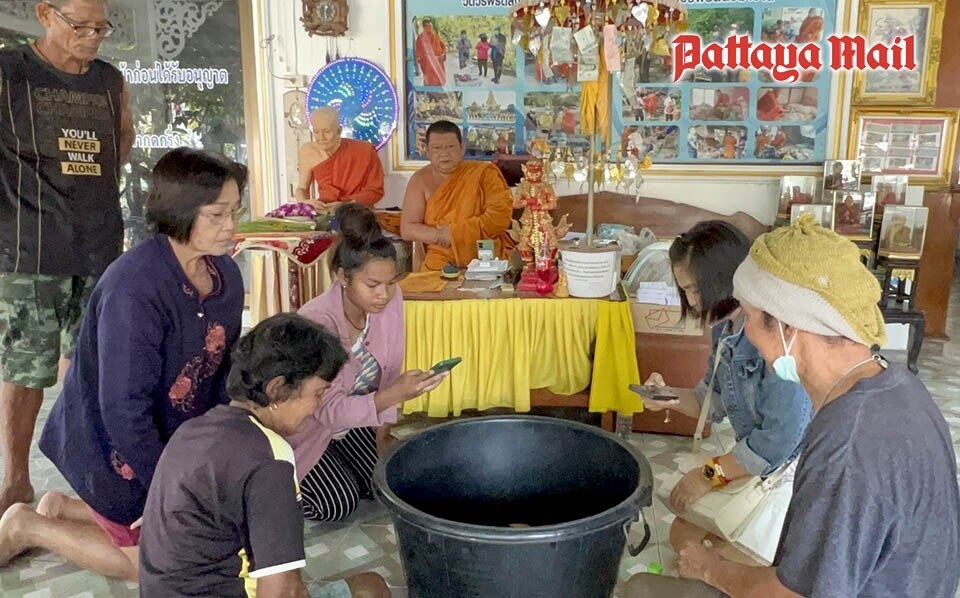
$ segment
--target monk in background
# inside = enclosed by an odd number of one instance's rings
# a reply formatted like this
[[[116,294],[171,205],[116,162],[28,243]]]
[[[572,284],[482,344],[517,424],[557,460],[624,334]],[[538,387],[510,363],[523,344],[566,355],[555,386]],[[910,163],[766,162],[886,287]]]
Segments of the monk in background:
[[[341,138],[341,130],[338,111],[330,106],[314,110],[310,116],[314,140],[300,147],[299,158],[299,179],[295,195],[298,201],[310,204],[318,208],[328,207],[332,204],[353,201],[371,207],[384,196],[384,177],[382,165],[374,145],[364,141]],[[316,183],[318,199],[311,198],[310,190],[312,183]]]
[[[404,197],[401,218],[401,237],[406,240],[423,242],[427,248],[423,266],[423,270],[439,270],[449,262],[465,268],[476,256],[476,242],[485,239],[493,240],[496,255],[501,258],[507,257],[514,244],[506,232],[511,223],[513,199],[509,188],[499,169],[490,162],[464,161],[463,139],[459,127],[450,121],[441,120],[430,125],[426,132],[426,151],[430,164],[417,171],[408,182]]]
[[[425,18],[422,22],[423,29],[416,38],[414,49],[415,59],[423,76],[423,86],[444,86],[446,79],[446,46],[441,37],[434,31],[432,21]]]
[[[798,33],[794,41],[798,43],[819,42],[821,38],[824,26],[824,21],[817,8],[811,8],[807,16],[802,22]]]

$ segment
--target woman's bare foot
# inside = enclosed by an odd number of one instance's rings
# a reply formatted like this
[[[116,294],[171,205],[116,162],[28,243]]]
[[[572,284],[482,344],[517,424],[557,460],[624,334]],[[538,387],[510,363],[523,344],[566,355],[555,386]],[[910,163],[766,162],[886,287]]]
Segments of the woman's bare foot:
[[[28,504],[18,503],[9,507],[0,519],[0,566],[4,566],[11,560],[29,548],[22,540],[22,532],[29,523],[31,517],[39,517]]]
[[[37,514],[54,519],[60,519],[64,505],[70,500],[64,493],[53,491],[45,494],[40,500],[36,509]]]
[[[391,593],[385,581],[379,574],[371,572],[366,572],[344,579],[351,591],[351,595],[357,598],[389,598]]]
[[[6,511],[13,505],[19,503],[31,504],[35,498],[35,493],[33,487],[28,482],[24,484],[8,486],[0,489],[0,515]]]

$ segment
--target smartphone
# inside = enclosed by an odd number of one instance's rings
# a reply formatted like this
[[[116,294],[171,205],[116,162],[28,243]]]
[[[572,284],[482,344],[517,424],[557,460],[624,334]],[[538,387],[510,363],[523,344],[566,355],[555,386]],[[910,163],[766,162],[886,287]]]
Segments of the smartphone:
[[[630,390],[638,394],[645,399],[659,401],[673,401],[679,398],[675,390],[669,387],[660,387],[652,385],[645,385],[631,384],[629,387]]]
[[[444,360],[439,362],[430,369],[436,374],[449,371],[450,370],[457,365],[462,361],[462,357],[457,357]]]

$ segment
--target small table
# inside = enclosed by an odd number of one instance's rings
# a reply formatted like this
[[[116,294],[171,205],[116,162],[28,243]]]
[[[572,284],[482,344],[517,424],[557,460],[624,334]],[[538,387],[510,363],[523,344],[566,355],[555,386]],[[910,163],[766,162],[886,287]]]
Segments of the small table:
[[[917,364],[925,333],[925,317],[922,311],[917,309],[915,300],[919,278],[919,260],[879,257],[876,262],[879,268],[878,277],[882,291],[880,306],[885,322],[889,324],[904,324],[908,326],[908,355],[907,364],[910,371],[916,374],[919,369]]]

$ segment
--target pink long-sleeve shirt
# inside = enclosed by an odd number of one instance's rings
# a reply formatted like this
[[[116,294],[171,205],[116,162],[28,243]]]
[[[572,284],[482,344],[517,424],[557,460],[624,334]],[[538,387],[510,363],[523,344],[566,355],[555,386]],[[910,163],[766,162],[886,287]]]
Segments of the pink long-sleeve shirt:
[[[348,355],[348,360],[325,394],[319,409],[303,423],[295,435],[287,439],[294,449],[297,475],[301,479],[317,464],[336,432],[349,428],[377,426],[397,421],[397,408],[392,407],[378,413],[375,404],[375,392],[363,395],[350,394],[360,370],[360,364],[350,350],[352,343],[349,337],[350,328],[343,310],[342,286],[335,284],[325,292],[302,306],[298,313],[307,318],[324,326],[339,338]],[[392,299],[381,313],[370,315],[369,329],[364,344],[381,367],[380,389],[388,387],[400,376],[403,361],[405,341],[402,294],[398,286]]]

